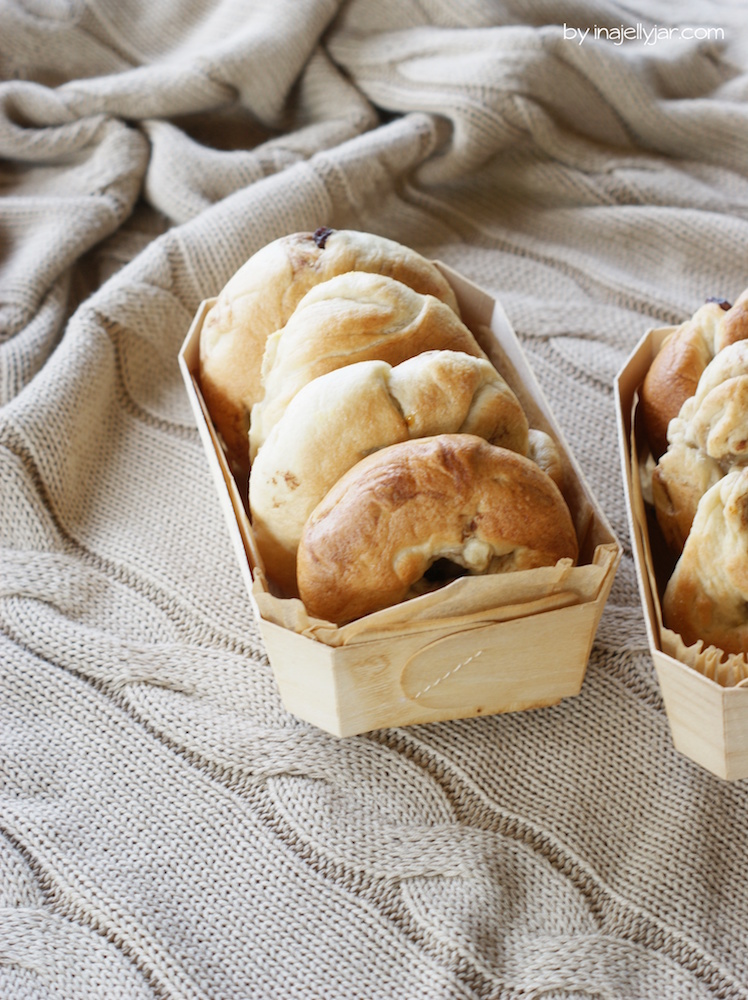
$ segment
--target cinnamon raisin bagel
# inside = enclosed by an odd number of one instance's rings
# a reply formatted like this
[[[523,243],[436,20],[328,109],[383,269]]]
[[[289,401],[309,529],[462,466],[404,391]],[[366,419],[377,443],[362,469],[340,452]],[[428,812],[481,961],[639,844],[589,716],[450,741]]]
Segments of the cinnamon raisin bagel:
[[[268,336],[286,323],[300,300],[314,285],[338,274],[353,270],[374,272],[394,277],[420,293],[434,295],[458,313],[457,301],[448,282],[433,264],[415,251],[392,240],[364,232],[321,228],[314,232],[300,232],[285,236],[268,244],[248,259],[225,286],[207,315],[201,332],[199,377],[202,392],[216,428],[222,437],[232,465],[245,471],[248,466],[247,437],[251,407],[263,396],[261,377],[262,358]]]
[[[676,417],[685,401],[694,394],[700,377],[711,360],[727,345],[748,338],[748,289],[746,289],[732,306],[723,300],[710,300],[695,312],[693,316],[670,334],[653,360],[641,388],[641,409],[648,441],[654,458],[658,459],[667,449],[667,433],[670,420]]]
[[[458,351],[479,357],[486,357],[471,332],[448,306],[433,296],[420,294],[401,282],[384,275],[352,271],[335,277],[312,288],[299,303],[286,325],[268,338],[263,363],[264,398],[252,408],[249,441],[251,462],[296,393],[314,378],[357,361],[382,360],[394,365],[425,351],[433,349]]]
[[[466,568],[470,574],[500,573],[554,564],[564,558],[576,561],[579,546],[570,514],[562,495],[549,476],[528,459],[469,434],[446,434],[394,444],[360,461],[334,485],[307,521],[298,551],[298,581],[300,595],[311,615],[341,624],[394,604],[408,597],[412,587],[436,560],[445,559]]]
[[[360,460],[381,448],[405,440],[448,432],[472,433],[523,455],[528,452],[528,424],[519,400],[489,361],[462,353],[450,351],[427,351],[394,367],[382,361],[364,361],[345,366],[315,378],[297,393],[257,454],[250,476],[249,499],[253,530],[269,574],[288,595],[296,594],[296,553],[306,519],[336,481]]]

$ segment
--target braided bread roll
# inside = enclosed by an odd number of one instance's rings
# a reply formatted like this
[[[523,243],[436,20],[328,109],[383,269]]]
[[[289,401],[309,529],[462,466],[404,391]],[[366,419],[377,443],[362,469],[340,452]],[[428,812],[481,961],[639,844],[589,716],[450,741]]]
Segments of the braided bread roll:
[[[576,561],[579,549],[570,513],[554,481],[528,459],[469,434],[445,434],[391,445],[360,461],[332,487],[307,521],[298,550],[298,581],[300,596],[311,615],[341,624],[405,600],[435,560],[446,559],[474,573],[499,573],[555,564],[563,557]]]
[[[523,455],[528,452],[528,423],[520,402],[501,376],[487,360],[452,351],[428,351],[392,367],[384,361],[362,361],[331,371],[312,380],[297,393],[257,454],[250,476],[249,499],[253,529],[268,572],[287,594],[296,594],[296,553],[306,519],[336,481],[360,460],[383,447],[413,438],[449,432],[471,433]]]
[[[706,492],[701,499],[681,556],[668,583],[663,600],[663,619],[666,626],[680,635],[688,646],[700,639],[728,653],[748,653],[748,467],[731,471]]]
[[[305,295],[285,326],[268,338],[263,361],[264,398],[252,408],[249,440],[251,463],[296,393],[314,378],[345,365],[364,360],[383,360],[395,365],[424,351],[434,349],[459,351],[478,357],[486,357],[471,332],[448,306],[433,296],[419,294],[404,284],[389,277],[361,272],[347,272],[316,286]]]
[[[300,300],[315,285],[341,273],[354,270],[379,273],[396,278],[422,294],[434,295],[458,314],[457,302],[450,285],[434,264],[413,250],[389,239],[363,232],[322,228],[314,232],[301,232],[282,237],[268,244],[252,256],[227,283],[206,316],[201,333],[199,378],[202,392],[216,428],[223,440],[232,465],[242,474],[248,469],[247,443],[251,406],[263,397],[261,378],[262,358],[268,336],[285,325]]]
[[[652,478],[653,499],[659,524],[668,545],[677,553],[682,550],[701,497],[732,467],[748,463],[748,341],[739,341],[723,348],[708,364],[700,378],[693,395],[683,403],[679,415],[671,421],[668,431],[668,449],[659,461]]]
[[[728,345],[748,338],[748,289],[746,289],[732,306],[722,300],[710,300],[698,310],[689,320],[682,324],[667,338],[650,366],[641,389],[641,406],[645,429],[653,456],[657,460],[667,449],[667,435],[669,422],[678,415],[683,403],[694,394],[700,377],[711,360]]]

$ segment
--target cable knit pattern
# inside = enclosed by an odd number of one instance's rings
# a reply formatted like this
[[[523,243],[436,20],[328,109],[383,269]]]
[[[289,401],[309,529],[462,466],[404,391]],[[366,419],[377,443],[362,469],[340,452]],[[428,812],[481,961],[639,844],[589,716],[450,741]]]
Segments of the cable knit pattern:
[[[748,31],[740,4],[546,3],[419,0],[174,0],[168,5],[109,0],[10,0],[0,7],[0,587],[0,995],[8,1000],[265,1000],[520,1000],[746,1000],[748,996],[748,785],[723,783],[674,752],[649,653],[627,532],[612,396],[612,378],[647,327],[683,321],[711,294],[733,299],[748,285]],[[243,585],[176,365],[177,353],[200,300],[214,295],[251,253],[280,235],[321,225],[374,231],[448,263],[501,299],[588,481],[626,548],[579,696],[550,709],[335,739],[284,712]],[[591,30],[635,26],[721,28],[723,39],[606,42]]]

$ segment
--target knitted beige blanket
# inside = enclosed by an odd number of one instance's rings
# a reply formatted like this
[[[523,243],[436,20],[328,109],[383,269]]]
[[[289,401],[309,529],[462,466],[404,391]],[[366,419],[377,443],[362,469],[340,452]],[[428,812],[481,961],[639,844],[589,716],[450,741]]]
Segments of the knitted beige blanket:
[[[724,783],[674,751],[647,643],[627,531],[612,394],[613,378],[646,328],[683,320],[710,294],[732,299],[748,284],[748,15],[743,3],[469,0],[1,0],[0,5],[0,708],[0,996],[9,1000],[265,1000],[527,1000],[748,998],[748,782]],[[215,293],[249,254],[279,235],[323,225],[378,232],[446,262],[500,298],[593,490],[625,548],[580,696],[538,711],[383,731],[341,741],[289,715],[281,704],[222,517],[178,369],[177,353],[200,300]]]

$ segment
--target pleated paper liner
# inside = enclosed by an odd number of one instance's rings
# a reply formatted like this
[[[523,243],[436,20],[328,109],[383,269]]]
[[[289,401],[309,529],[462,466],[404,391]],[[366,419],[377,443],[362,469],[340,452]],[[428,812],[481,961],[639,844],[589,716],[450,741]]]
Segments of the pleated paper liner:
[[[729,654],[712,645],[706,645],[700,640],[688,647],[679,634],[663,626],[661,631],[663,651],[684,663],[704,676],[725,688],[748,688],[748,665],[745,654]]]

